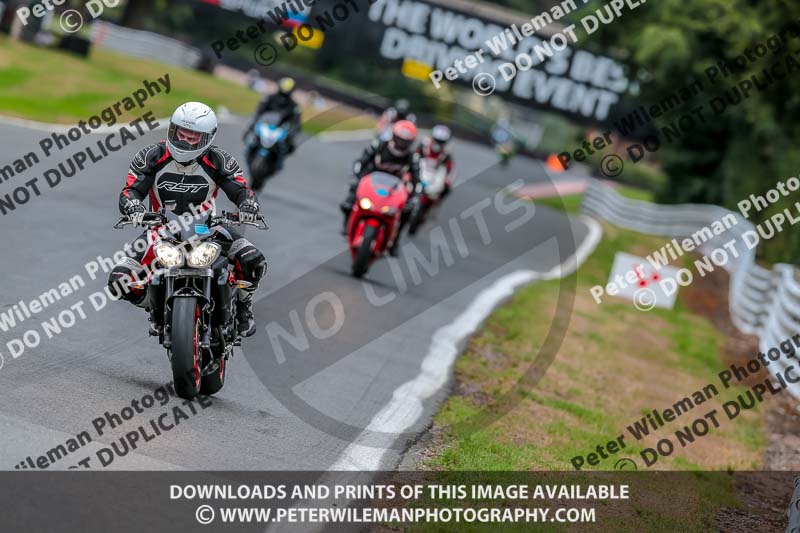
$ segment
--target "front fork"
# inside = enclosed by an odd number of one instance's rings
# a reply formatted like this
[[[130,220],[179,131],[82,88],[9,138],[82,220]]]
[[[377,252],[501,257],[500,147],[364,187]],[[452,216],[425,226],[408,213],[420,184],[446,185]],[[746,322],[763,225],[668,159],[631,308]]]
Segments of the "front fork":
[[[365,230],[369,225],[377,228],[376,239],[374,243],[374,253],[377,257],[390,247],[397,238],[399,223],[399,219],[393,224],[386,223],[388,221],[376,216],[362,216],[360,219],[355,221],[353,225],[353,230],[357,235],[353,240],[352,248],[353,254],[361,244]],[[391,234],[389,231],[390,226],[393,228]]]
[[[175,280],[180,278],[168,275],[163,276],[154,276],[149,289],[155,294],[163,294],[162,298],[156,297],[152,298],[151,320],[155,320],[159,317],[163,317],[160,341],[165,349],[171,349],[172,302],[175,298],[188,297],[198,297],[202,302],[200,317],[200,348],[210,351],[211,315],[215,305],[211,292],[211,284],[214,275],[203,276],[202,295],[193,287],[182,287],[175,290]],[[163,291],[159,290],[163,285]]]

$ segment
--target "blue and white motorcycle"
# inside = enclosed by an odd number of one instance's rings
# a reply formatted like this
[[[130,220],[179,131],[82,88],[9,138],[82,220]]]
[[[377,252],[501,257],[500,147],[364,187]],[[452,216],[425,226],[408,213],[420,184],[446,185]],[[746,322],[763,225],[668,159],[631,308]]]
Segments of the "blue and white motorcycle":
[[[269,112],[262,115],[256,122],[252,131],[248,132],[245,138],[246,147],[245,156],[249,169],[251,178],[251,188],[257,191],[262,188],[266,180],[282,169],[285,157],[288,151],[287,143],[288,135],[287,129],[281,125],[282,117],[280,113]]]

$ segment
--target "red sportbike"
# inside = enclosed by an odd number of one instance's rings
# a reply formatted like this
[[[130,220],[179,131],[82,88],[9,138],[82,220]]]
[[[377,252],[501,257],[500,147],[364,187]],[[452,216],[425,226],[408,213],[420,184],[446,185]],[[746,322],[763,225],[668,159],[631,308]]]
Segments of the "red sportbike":
[[[388,251],[396,240],[401,216],[409,195],[404,181],[394,175],[376,171],[361,178],[356,193],[356,200],[347,222],[347,235],[353,260],[352,272],[355,277],[362,277],[368,270],[370,265]]]

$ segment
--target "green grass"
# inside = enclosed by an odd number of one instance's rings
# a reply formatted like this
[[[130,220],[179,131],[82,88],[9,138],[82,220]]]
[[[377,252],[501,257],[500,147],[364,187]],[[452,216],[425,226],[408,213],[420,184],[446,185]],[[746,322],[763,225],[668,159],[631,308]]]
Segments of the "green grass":
[[[656,309],[648,313],[641,313],[625,302],[607,298],[602,304],[581,312],[597,329],[583,328],[570,334],[562,349],[568,349],[572,344],[589,345],[592,359],[613,358],[618,351],[633,349],[637,357],[651,363],[654,380],[664,369],[679,372],[695,385],[675,389],[674,401],[713,381],[722,368],[719,355],[723,337],[706,318],[692,313],[680,299],[673,310]],[[478,381],[487,393],[497,394],[504,389],[503,384],[514,381],[526,367],[536,359],[537,349],[551,322],[551,313],[561,285],[558,280],[538,283],[518,292],[508,304],[496,310],[481,332],[471,339],[466,354],[457,361],[456,369],[461,379]],[[581,400],[560,398],[536,391],[520,391],[525,400],[560,412],[559,421],[567,421],[564,435],[577,442],[606,441],[618,435],[638,414],[626,410],[621,416],[602,408],[603,394],[613,395],[614,391],[591,377],[572,372],[573,391],[594,388],[594,394],[571,394]],[[567,466],[575,450],[571,442],[565,442],[564,447],[552,446],[528,454],[524,446],[498,463],[491,458],[492,453],[472,447],[468,450],[448,447],[442,464],[433,458],[428,466],[466,469],[483,464],[490,470],[513,466],[506,459],[513,456],[516,467],[526,468],[553,465]],[[578,272],[577,299],[586,298],[589,286],[606,282],[614,256],[619,249],[641,254],[661,245],[657,238],[617,229],[606,233],[602,243]],[[479,411],[467,398],[452,396],[437,415],[437,423],[444,427],[455,426],[459,420],[465,420]],[[745,421],[738,418],[731,426],[731,438],[753,450],[764,444],[756,439],[761,432],[758,418]],[[505,356],[504,365],[490,365],[482,355],[487,348]],[[635,338],[645,333],[661,340],[660,344],[636,343]],[[656,407],[668,407],[650,402],[637,398],[642,414]],[[719,401],[731,399],[743,389],[720,390]],[[629,338],[616,335],[612,329],[621,325],[627,329]],[[455,444],[462,438],[473,440],[487,436],[452,435]],[[557,357],[552,368],[558,369],[560,361]]]
[[[580,208],[583,197],[582,193],[560,197],[553,197],[535,200],[536,205],[542,205],[569,213],[576,213],[580,212]],[[617,191],[623,196],[638,200],[649,201],[653,201],[653,195],[650,191],[627,186],[619,185]]]
[[[580,211],[580,206],[584,195],[567,195],[569,196],[544,198],[535,200],[535,204],[542,205],[569,213],[576,213]]]
[[[496,310],[479,332],[470,339],[464,354],[456,362],[456,378],[481,396],[452,395],[443,405],[433,422],[438,441],[419,467],[431,471],[571,471],[571,458],[590,452],[595,446],[625,434],[626,448],[593,467],[584,464],[584,470],[611,470],[618,459],[625,457],[635,459],[641,470],[645,468],[638,453],[709,411],[742,392],[744,388],[719,389],[720,394],[692,410],[651,440],[636,441],[625,428],[653,408],[665,408],[715,380],[723,366],[718,355],[724,339],[707,318],[691,312],[681,296],[674,310],[639,312],[629,303],[608,297],[598,306],[589,295],[590,286],[606,282],[617,250],[644,256],[661,246],[664,240],[607,226],[602,243],[575,275],[577,290],[571,328],[552,365],[535,388],[517,388],[518,403],[507,414],[492,416],[493,407],[475,398],[495,398],[514,388],[524,372],[537,360],[539,347],[550,325],[562,282],[557,280],[541,282],[517,292],[507,304]],[[720,507],[740,507],[733,484],[724,473],[729,469],[742,470],[758,469],[766,443],[760,413],[754,408],[731,422],[721,415],[721,426],[683,449],[676,443],[676,454],[658,460],[658,468],[696,472],[697,476],[687,476],[681,508],[637,507],[629,517],[600,522],[602,531],[706,531],[713,527],[713,517]],[[671,488],[654,484],[652,499],[672,497]],[[486,414],[492,422],[478,427],[462,422]],[[627,381],[642,385],[635,396],[626,389]],[[626,193],[646,200],[648,193],[626,189]],[[702,470],[717,470],[721,473],[710,476]],[[636,372],[628,361],[634,358]]]
[[[241,85],[198,71],[126,56],[100,48],[93,48],[88,59],[53,49],[48,49],[14,41],[0,35],[0,114],[53,123],[75,124],[80,120],[85,120],[120,101],[142,87],[143,79],[154,82],[169,73],[171,87],[169,94],[162,92],[148,99],[143,109],[138,107],[123,114],[120,121],[128,122],[150,111],[158,118],[170,116],[176,107],[187,101],[201,101],[216,109],[223,105],[235,114],[250,115],[254,110],[260,98],[259,94]],[[312,134],[329,129],[358,129],[374,126],[374,122],[366,117],[360,117],[352,110],[342,107],[318,114],[312,110],[304,111],[304,129]]]
[[[371,129],[375,127],[375,121],[373,117],[364,115],[354,115],[353,111],[345,108],[334,108],[315,115],[308,113],[304,113],[303,130],[310,135],[314,135],[326,131],[356,130]]]
[[[699,377],[703,377],[720,371],[720,359],[718,354],[724,340],[708,321],[701,324],[696,320],[696,316],[689,312],[684,302],[678,300],[674,309],[670,310],[657,308],[650,311],[653,315],[661,318],[670,325],[670,339],[673,353],[679,356],[673,366],[682,369]]]
[[[627,186],[619,186],[617,190],[622,196],[637,200],[652,202],[653,200],[653,194],[651,191]]]
[[[170,75],[171,89],[169,94],[159,93],[147,101],[145,110],[137,109],[127,112],[124,118],[132,119],[146,111],[151,111],[158,117],[169,116],[175,107],[188,100],[200,100],[213,107],[224,106],[237,113],[251,113],[258,101],[258,95],[245,87],[197,71],[125,56],[99,48],[93,48],[88,59],[57,50],[43,48],[14,41],[2,36],[0,44],[0,113],[49,122],[72,123],[96,114],[142,87],[143,80],[155,81],[166,74]]]
[[[456,530],[474,532],[515,531],[539,531],[551,533],[565,531],[595,531],[613,533],[625,532],[638,533],[643,531],[671,533],[677,531],[703,533],[716,530],[713,509],[742,509],[743,505],[735,496],[734,477],[726,473],[713,473],[696,471],[674,479],[650,477],[646,478],[635,473],[628,474],[618,473],[598,478],[581,478],[564,474],[530,475],[530,473],[502,471],[486,473],[451,473],[439,471],[426,476],[426,482],[444,485],[498,485],[505,486],[524,484],[530,487],[537,483],[551,485],[586,485],[597,482],[630,485],[632,497],[627,501],[602,501],[590,505],[596,512],[596,521],[589,526],[582,524],[562,524],[545,522],[534,525],[522,522],[515,524],[498,524],[460,523]],[[528,507],[547,506],[545,502],[503,499],[485,500],[439,498],[435,500],[426,495],[408,505],[428,509],[435,507],[455,508],[476,507]],[[453,525],[436,523],[401,524],[387,523],[388,529],[409,532],[428,532],[453,531]],[[686,463],[687,470],[693,470],[691,463]],[[556,506],[550,506],[551,517]]]

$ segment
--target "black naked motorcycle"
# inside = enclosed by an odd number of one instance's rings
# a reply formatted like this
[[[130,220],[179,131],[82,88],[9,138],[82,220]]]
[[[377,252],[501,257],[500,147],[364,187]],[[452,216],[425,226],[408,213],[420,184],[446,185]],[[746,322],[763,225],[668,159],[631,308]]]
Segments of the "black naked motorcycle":
[[[213,395],[223,387],[226,373],[226,362],[233,354],[233,347],[241,345],[241,337],[237,334],[236,307],[237,288],[247,288],[248,282],[235,278],[233,265],[221,254],[221,246],[213,240],[216,227],[224,224],[237,225],[247,224],[262,229],[269,229],[262,216],[256,223],[239,222],[239,214],[223,212],[221,217],[208,217],[206,221],[198,221],[193,217],[176,215],[167,208],[160,212],[146,213],[143,222],[146,229],[155,231],[155,241],[152,248],[155,258],[146,279],[135,282],[132,286],[147,289],[147,306],[155,326],[150,333],[158,335],[160,344],[166,349],[171,364],[175,391],[180,398],[191,399],[199,394]],[[127,217],[122,217],[113,228],[118,229],[132,223]]]

